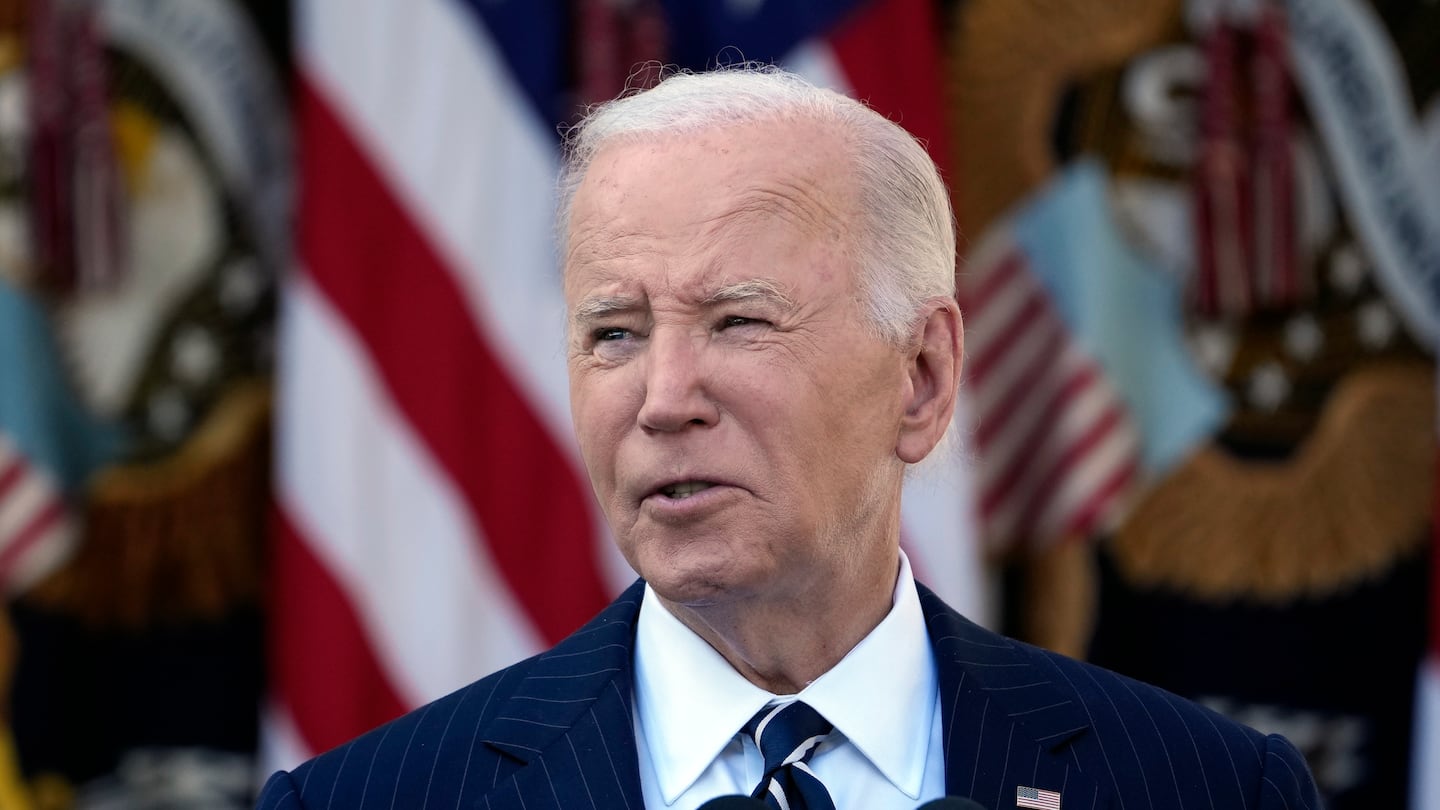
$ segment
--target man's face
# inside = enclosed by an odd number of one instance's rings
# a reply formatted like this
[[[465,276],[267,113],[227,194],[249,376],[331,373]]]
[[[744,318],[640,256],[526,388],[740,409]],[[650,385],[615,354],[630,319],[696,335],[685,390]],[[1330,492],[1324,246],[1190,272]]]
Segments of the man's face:
[[[906,383],[906,354],[866,328],[848,246],[856,225],[848,159],[833,136],[804,123],[766,123],[605,147],[597,156],[573,202],[564,284],[570,319],[569,363],[573,420],[594,488],[627,561],[669,601],[697,605],[740,599],[797,601],[854,578],[854,571],[893,560],[903,465],[895,451]]]

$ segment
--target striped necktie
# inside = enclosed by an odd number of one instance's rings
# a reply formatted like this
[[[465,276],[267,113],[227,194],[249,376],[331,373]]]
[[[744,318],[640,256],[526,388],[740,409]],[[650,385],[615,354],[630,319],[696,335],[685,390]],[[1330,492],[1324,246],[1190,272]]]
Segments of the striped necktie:
[[[763,799],[771,810],[835,810],[835,804],[824,785],[809,768],[808,762],[819,744],[832,730],[832,725],[810,706],[798,700],[783,704],[764,708],[747,723],[743,731],[754,740],[764,759],[764,775],[752,793],[752,798]]]

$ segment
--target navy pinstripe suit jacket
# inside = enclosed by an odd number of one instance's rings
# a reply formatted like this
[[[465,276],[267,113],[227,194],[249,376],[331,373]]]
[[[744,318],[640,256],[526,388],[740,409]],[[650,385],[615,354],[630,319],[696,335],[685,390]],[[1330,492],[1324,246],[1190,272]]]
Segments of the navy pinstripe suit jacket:
[[[1017,785],[1060,792],[1062,810],[1173,808],[1177,809],[1314,808],[1321,806],[1307,767],[1295,748],[1281,736],[1266,736],[1174,695],[1104,670],[1002,637],[966,620],[921,585],[919,591],[939,669],[947,793],[973,798],[986,808],[1015,808]],[[286,772],[272,775],[258,802],[266,810],[298,808],[623,808],[644,810],[632,724],[632,652],[643,584],[638,582],[589,624],[548,652],[498,672]]]

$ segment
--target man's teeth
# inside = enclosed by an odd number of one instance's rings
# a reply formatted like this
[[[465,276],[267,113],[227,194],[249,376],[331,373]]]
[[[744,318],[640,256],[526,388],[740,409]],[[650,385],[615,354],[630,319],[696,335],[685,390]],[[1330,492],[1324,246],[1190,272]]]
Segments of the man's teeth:
[[[683,499],[688,497],[699,491],[710,488],[712,484],[705,482],[685,482],[669,485],[661,489],[662,493],[667,497],[674,499]]]

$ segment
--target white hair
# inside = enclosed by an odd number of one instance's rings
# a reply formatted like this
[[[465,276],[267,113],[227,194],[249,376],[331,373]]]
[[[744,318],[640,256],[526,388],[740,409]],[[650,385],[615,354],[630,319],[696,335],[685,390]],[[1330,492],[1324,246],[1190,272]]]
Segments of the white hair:
[[[838,135],[852,158],[859,198],[859,233],[851,240],[859,287],[872,329],[899,346],[911,341],[919,313],[927,299],[955,295],[955,226],[948,193],[936,167],[921,144],[903,128],[861,103],[778,68],[751,64],[703,73],[675,72],[651,89],[626,95],[595,107],[566,136],[566,165],[560,180],[558,223],[561,244],[567,238],[571,203],[594,157],[605,145],[651,137],[725,128],[739,124],[796,120],[809,121]]]

